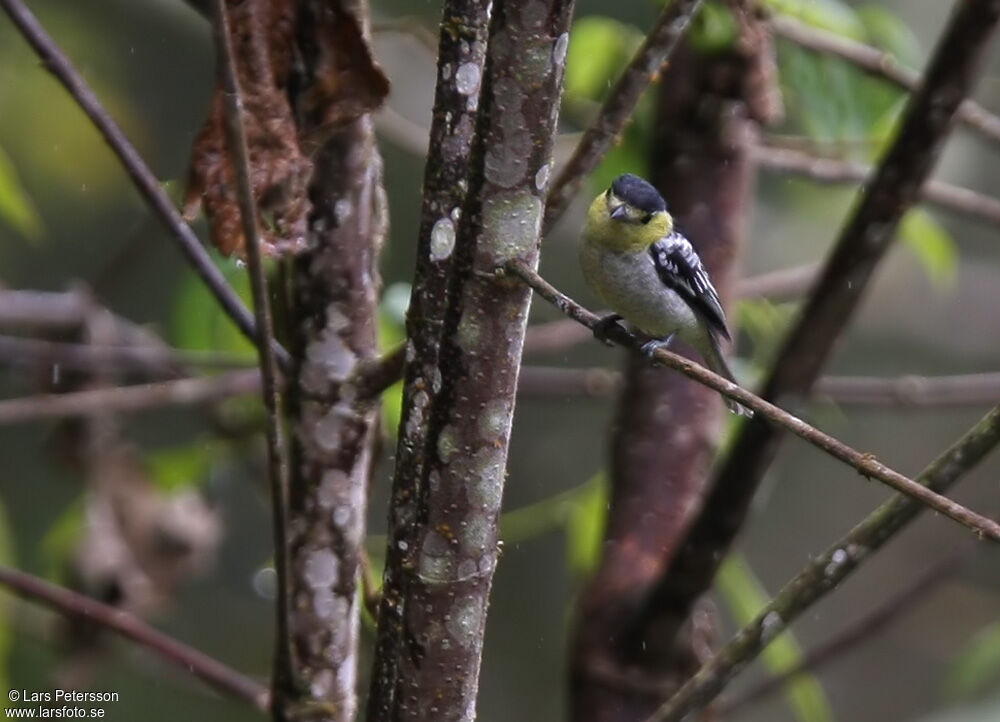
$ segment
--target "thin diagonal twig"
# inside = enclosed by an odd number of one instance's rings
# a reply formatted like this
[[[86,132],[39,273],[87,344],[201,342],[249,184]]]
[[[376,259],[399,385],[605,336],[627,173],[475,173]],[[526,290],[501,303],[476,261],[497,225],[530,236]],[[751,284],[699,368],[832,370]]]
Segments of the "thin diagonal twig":
[[[213,25],[218,56],[218,74],[224,100],[224,110],[228,147],[237,182],[237,192],[251,284],[256,326],[262,342],[258,345],[264,405],[267,413],[266,430],[268,470],[271,496],[275,570],[277,576],[276,611],[276,658],[290,659],[291,650],[289,597],[287,516],[289,487],[288,451],[283,432],[283,408],[278,368],[275,356],[268,289],[262,258],[260,238],[257,225],[257,213],[250,177],[250,160],[242,114],[242,100],[236,74],[225,0],[215,0],[213,4]],[[276,661],[276,669],[283,663]]]
[[[767,678],[731,699],[727,699],[717,711],[722,719],[727,719],[730,713],[743,710],[773,694],[800,675],[815,672],[871,639],[887,626],[900,620],[912,607],[925,600],[928,594],[957,571],[959,560],[956,555],[950,555],[922,572],[918,577],[825,641],[808,650],[794,666],[772,677]]]
[[[947,516],[985,538],[1000,543],[1000,524],[960,505],[899,473],[878,461],[873,454],[859,452],[801,420],[786,411],[699,365],[672,352],[661,349],[654,353],[654,361],[681,373],[754,411],[757,418],[792,433],[853,468],[863,477],[880,481],[911,498]],[[592,329],[599,322],[599,318],[557,290],[529,267],[518,261],[511,261],[502,270],[521,279],[537,293],[571,318]],[[618,344],[631,348],[638,348],[641,344],[637,337],[620,326],[612,326],[607,338]]]
[[[211,259],[193,231],[184,220],[149,168],[101,103],[91,88],[21,0],[0,0],[0,5],[55,78],[61,83],[94,124],[118,158],[139,192],[164,223],[184,255],[218,301],[226,313],[246,336],[256,343],[257,333],[253,318]],[[275,344],[274,351],[283,369],[290,365],[290,356],[280,345]]]
[[[553,182],[548,193],[543,224],[543,234],[548,232],[566,209],[586,176],[595,168],[627,124],[644,91],[673,53],[686,32],[691,20],[701,7],[703,0],[674,0],[666,5],[640,47],[611,90],[594,120],[584,134],[570,158]]]
[[[691,710],[706,705],[743,669],[753,660],[776,635],[832,590],[924,510],[922,503],[898,493],[874,511],[845,536],[812,561],[784,587],[754,619],[735,634],[728,643],[657,712],[647,722],[678,722]],[[978,463],[1000,443],[1000,405],[991,411],[956,443],[931,463],[917,478],[929,490],[944,492]]]
[[[901,64],[893,55],[879,49],[830,32],[809,26],[788,16],[774,15],[769,21],[776,34],[804,48],[818,52],[833,55],[853,64],[871,74],[910,91],[914,91],[920,86],[921,77],[918,72]],[[957,112],[959,120],[978,131],[992,141],[1000,141],[1000,118],[988,111],[974,100],[968,99],[962,103]]]
[[[866,183],[871,176],[872,168],[863,164],[810,154],[801,150],[763,146],[754,148],[754,156],[760,168],[770,171],[796,174],[820,183]],[[929,179],[921,188],[920,195],[922,200],[939,208],[974,218],[994,226],[1000,226],[1000,200],[957,185]]]
[[[22,598],[45,605],[62,615],[95,623],[124,637],[152,651],[158,657],[193,675],[225,695],[247,701],[261,711],[268,710],[270,696],[266,687],[199,651],[153,628],[134,615],[67,589],[50,584],[34,576],[6,567],[0,567],[0,584]]]

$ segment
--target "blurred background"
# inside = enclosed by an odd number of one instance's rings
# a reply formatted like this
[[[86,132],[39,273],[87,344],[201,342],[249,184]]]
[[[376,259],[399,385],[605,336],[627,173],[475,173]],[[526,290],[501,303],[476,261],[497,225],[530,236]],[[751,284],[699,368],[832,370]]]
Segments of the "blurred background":
[[[3,17],[0,21],[0,286],[56,292],[86,286],[99,303],[178,346],[254,356],[217,310],[88,122]],[[755,665],[736,688],[837,632],[937,561],[959,552],[963,564],[892,624],[815,675],[817,684],[731,715],[735,721],[967,722],[1000,718],[1000,552],[974,542],[954,523],[927,515],[794,626],[794,639]],[[560,719],[564,710],[567,629],[575,596],[598,551],[604,502],[601,481],[614,402],[607,398],[522,398],[518,402],[505,503],[504,546],[490,609],[479,709],[483,722]],[[124,418],[125,436],[139,451],[147,476],[167,495],[195,493],[212,519],[202,558],[147,609],[155,625],[251,675],[267,678],[271,648],[270,530],[259,437],[234,432],[220,440],[218,415],[252,428],[261,418],[256,403],[244,399],[221,403],[212,416],[199,409],[165,409]],[[1000,369],[1000,233],[980,222],[925,207],[908,215],[894,247],[827,369],[829,373],[878,376],[963,374]],[[209,24],[181,0],[35,0],[29,6],[76,64],[173,197],[182,192],[192,142],[206,114],[215,78]],[[806,563],[888,495],[802,442],[789,439],[774,464],[716,598],[722,638]],[[236,720],[254,715],[117,639],[80,640],[48,613],[3,596],[0,605],[0,687],[42,691],[66,682],[121,694],[107,708],[108,720]],[[385,342],[399,339],[414,257],[425,139],[433,96],[433,46],[440,6],[428,0],[372,0],[376,52],[394,87],[378,123],[393,227],[382,257]],[[61,428],[49,422],[0,427],[0,561],[65,584],[84,526],[83,476],[60,452]],[[778,57],[787,118],[771,134],[810,142],[839,157],[871,163],[889,138],[904,95],[840,62],[779,42]],[[743,263],[745,276],[822,259],[851,207],[854,190],[761,172],[747,229]],[[986,398],[981,406],[900,408],[811,403],[802,413],[832,435],[913,475],[991,407]],[[655,2],[578,0],[561,125],[567,135],[580,130],[660,9]],[[768,3],[805,21],[887,49],[913,68],[922,68],[953,4],[932,0],[869,2],[787,0]],[[992,194],[1000,184],[1000,149],[958,127],[948,144],[935,177]],[[795,304],[754,301],[739,306],[741,373],[752,383],[795,312]],[[542,274],[569,294],[593,306],[578,274],[573,243],[588,189],[543,246]],[[592,180],[596,189],[620,171],[646,172],[644,146],[652,120],[649,102]],[[989,516],[1000,513],[1000,459],[997,453],[966,478],[953,496]],[[589,342],[559,353],[535,354],[527,364],[618,368],[621,353]],[[393,444],[388,441],[375,478],[371,507],[371,555],[380,557]],[[38,392],[50,382],[45,373],[0,369],[0,395],[6,399]],[[1000,108],[1000,56],[995,45],[975,95],[988,108]],[[217,259],[234,284],[245,289],[244,272],[233,260]],[[706,12],[695,32],[711,40],[718,15]],[[393,435],[398,401],[386,399],[386,430]],[[536,303],[533,321],[557,319],[556,310]]]

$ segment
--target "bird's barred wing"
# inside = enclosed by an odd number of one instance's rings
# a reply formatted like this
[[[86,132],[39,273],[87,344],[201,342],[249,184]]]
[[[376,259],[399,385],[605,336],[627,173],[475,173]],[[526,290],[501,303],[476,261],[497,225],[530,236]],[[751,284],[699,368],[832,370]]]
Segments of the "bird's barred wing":
[[[728,340],[730,337],[727,329],[725,316],[720,299],[700,259],[690,242],[681,234],[675,231],[651,245],[649,251],[655,268],[659,277],[664,284],[676,292],[708,323],[709,327],[716,331]]]

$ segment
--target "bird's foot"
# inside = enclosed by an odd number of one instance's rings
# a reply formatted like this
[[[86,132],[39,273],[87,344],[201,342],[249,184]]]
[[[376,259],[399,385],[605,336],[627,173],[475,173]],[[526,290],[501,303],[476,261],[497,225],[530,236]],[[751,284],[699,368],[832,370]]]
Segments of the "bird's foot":
[[[640,348],[641,353],[642,353],[651,359],[655,359],[655,355],[658,350],[664,349],[668,349],[670,344],[677,334],[675,332],[662,339],[653,339],[643,344]]]
[[[594,326],[592,330],[595,338],[600,341],[609,346],[614,345],[608,337],[612,327],[616,326],[623,317],[617,314],[610,314],[601,318]]]

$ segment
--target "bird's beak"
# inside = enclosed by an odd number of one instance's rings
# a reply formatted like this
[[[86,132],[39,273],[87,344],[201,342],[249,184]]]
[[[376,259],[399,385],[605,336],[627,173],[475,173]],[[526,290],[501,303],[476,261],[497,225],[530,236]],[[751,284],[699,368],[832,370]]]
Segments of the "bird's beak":
[[[619,205],[613,210],[610,215],[612,219],[617,220],[624,220],[628,218],[627,210],[625,205]]]

